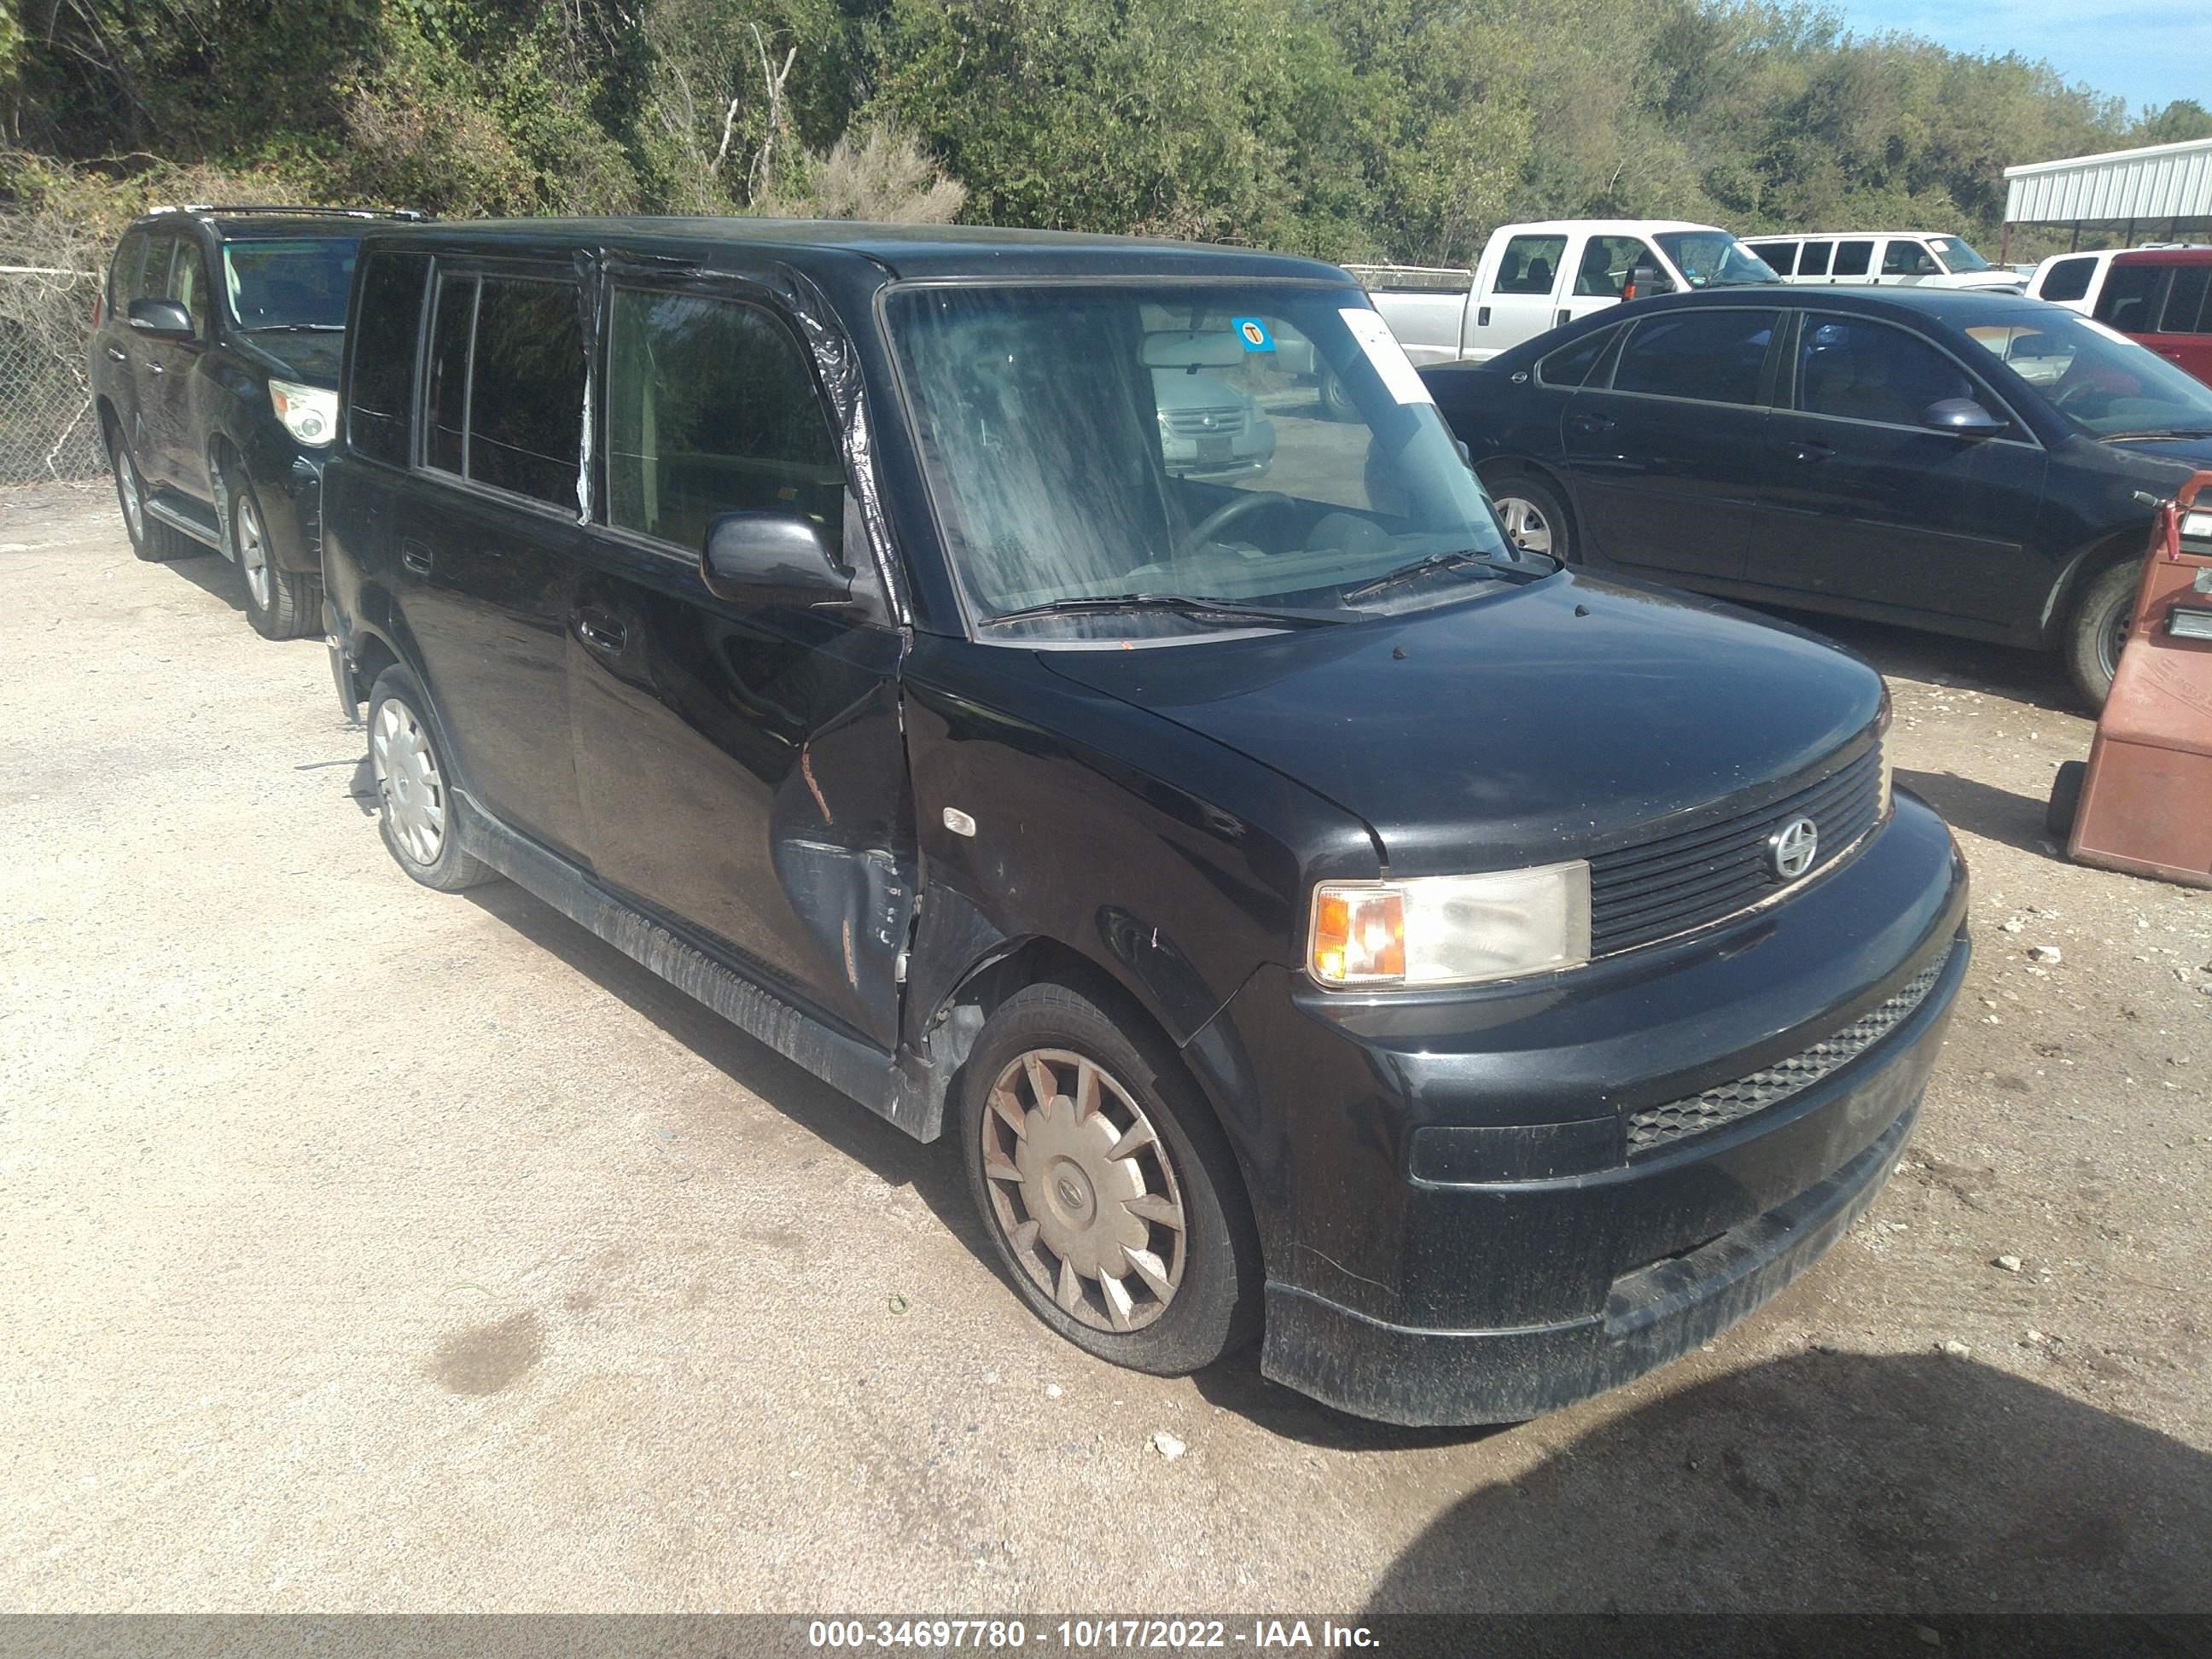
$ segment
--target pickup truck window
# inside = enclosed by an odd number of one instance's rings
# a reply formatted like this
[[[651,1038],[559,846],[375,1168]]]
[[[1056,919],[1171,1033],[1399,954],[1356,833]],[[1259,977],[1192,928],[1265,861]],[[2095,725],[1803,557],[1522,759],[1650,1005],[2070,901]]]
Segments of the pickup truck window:
[[[1776,271],[1751,248],[1723,230],[1691,230],[1659,233],[1655,240],[1693,289],[1771,283],[1778,280]]]
[[[1644,240],[1632,236],[1594,236],[1589,239],[1578,268],[1573,292],[1578,296],[1620,299],[1638,264],[1659,264]]]
[[[1690,312],[1647,319],[1637,325],[1621,353],[1612,381],[1615,391],[1734,404],[1756,404],[1760,374],[1778,316],[1771,311],[1721,309]]]
[[[1493,292],[1503,295],[1547,295],[1553,292],[1559,264],[1564,257],[1567,240],[1563,235],[1531,235],[1510,238],[1504,250]]]

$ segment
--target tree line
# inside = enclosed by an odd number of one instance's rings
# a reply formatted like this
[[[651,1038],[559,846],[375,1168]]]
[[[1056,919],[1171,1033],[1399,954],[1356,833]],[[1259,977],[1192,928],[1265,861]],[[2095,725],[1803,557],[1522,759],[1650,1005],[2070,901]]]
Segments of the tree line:
[[[1492,225],[1517,217],[1613,215],[1706,219],[1743,231],[1912,226],[1995,240],[2005,165],[2212,133],[2212,114],[2186,100],[2140,113],[2034,61],[1959,53],[1910,35],[1853,33],[1835,10],[1753,0],[19,0],[0,21],[0,207],[103,226],[153,198],[329,200],[415,206],[439,215],[775,212],[927,218],[1207,239],[1352,259],[1464,263]]]

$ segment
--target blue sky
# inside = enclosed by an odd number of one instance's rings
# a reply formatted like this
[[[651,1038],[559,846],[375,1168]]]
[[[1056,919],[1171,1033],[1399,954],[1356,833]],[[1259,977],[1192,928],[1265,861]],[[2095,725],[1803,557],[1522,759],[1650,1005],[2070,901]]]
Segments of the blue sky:
[[[1839,0],[1839,6],[1855,33],[1905,30],[1956,50],[2002,53],[2008,51],[2048,61],[2066,78],[2126,99],[2132,110],[2187,96],[2212,108],[2212,6],[2204,0],[2136,0],[2128,4],[2069,3],[2064,0]]]

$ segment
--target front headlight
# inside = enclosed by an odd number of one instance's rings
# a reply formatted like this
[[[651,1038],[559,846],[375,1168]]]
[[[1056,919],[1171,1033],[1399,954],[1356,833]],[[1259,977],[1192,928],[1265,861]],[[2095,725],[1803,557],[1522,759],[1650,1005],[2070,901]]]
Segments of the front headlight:
[[[310,386],[272,379],[269,383],[270,398],[276,414],[293,436],[301,443],[317,447],[329,445],[335,436],[337,401],[335,392]]]
[[[1577,861],[1521,870],[1384,882],[1322,883],[1315,889],[1309,939],[1308,970],[1319,983],[1333,987],[1440,986],[1497,980],[1586,963],[1591,948],[1589,868],[1586,862]]]

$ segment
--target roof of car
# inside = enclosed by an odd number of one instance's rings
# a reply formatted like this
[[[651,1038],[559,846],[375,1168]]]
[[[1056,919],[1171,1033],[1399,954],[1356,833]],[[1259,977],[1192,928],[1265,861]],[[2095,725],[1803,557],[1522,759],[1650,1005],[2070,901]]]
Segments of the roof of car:
[[[2195,264],[2212,263],[2212,247],[2199,246],[2129,250],[2115,256],[2114,262],[2132,264]]]
[[[1964,240],[1956,232],[1893,229],[1813,231],[1763,234],[1745,239],[1747,242],[1772,241],[1788,240],[1821,240],[1888,238]]]
[[[1500,230],[1517,234],[1587,232],[1592,234],[1652,234],[1679,231],[1717,231],[1722,228],[1699,222],[1660,219],[1608,218],[1583,218],[1521,222],[1499,227]]]
[[[757,217],[635,217],[574,219],[537,218],[445,222],[376,228],[376,237],[434,246],[529,244],[561,248],[605,246],[685,257],[712,264],[717,252],[739,249],[805,254],[844,253],[868,260],[895,276],[944,277],[1172,274],[1302,278],[1350,286],[1352,280],[1337,267],[1300,257],[1183,241],[976,226],[884,224],[857,221],[782,220]]]
[[[223,241],[313,236],[358,234],[371,224],[410,222],[408,219],[377,210],[318,207],[234,209],[197,205],[155,207],[135,222],[136,229],[185,220],[209,228]]]

